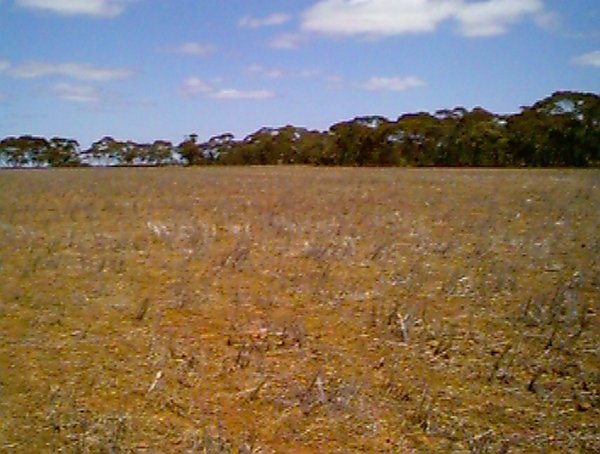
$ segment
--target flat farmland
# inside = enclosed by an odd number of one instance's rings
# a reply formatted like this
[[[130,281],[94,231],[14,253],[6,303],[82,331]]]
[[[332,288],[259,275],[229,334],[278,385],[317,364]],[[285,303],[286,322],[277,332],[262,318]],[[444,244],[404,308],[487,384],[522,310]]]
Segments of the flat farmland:
[[[202,453],[419,452],[600,452],[600,170],[476,170],[273,167],[206,168],[84,169],[0,172],[0,452],[198,452]]]

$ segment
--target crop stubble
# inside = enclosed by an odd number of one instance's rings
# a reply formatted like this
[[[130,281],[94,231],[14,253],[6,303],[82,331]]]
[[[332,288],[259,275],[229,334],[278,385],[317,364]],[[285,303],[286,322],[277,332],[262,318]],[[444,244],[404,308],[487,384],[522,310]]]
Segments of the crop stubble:
[[[566,451],[597,452],[600,448],[600,297],[600,173],[596,170],[329,169],[296,167],[242,167],[238,168],[81,169],[0,172],[0,450],[15,452],[315,452],[515,452]]]

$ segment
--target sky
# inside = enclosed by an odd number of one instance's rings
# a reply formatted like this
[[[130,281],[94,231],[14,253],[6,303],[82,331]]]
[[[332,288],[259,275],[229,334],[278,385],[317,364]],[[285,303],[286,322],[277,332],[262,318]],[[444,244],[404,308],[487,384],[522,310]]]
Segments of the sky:
[[[337,122],[365,115],[382,115],[394,120],[404,113],[457,107],[482,107],[497,113],[518,112],[521,106],[530,105],[560,89],[600,93],[600,2],[594,0],[113,0],[0,0],[0,137],[26,134],[75,138],[84,147],[105,136],[142,142],[164,139],[177,144],[193,132],[203,140],[228,131],[240,139],[262,127],[292,125],[322,130]]]

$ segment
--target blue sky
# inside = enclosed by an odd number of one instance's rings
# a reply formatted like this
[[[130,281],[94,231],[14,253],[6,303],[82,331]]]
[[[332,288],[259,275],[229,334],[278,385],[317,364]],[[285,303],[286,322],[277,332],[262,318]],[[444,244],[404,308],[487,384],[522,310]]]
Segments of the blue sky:
[[[402,113],[445,108],[482,106],[495,112],[514,112],[559,89],[600,92],[600,3],[596,0],[222,0],[0,0],[0,137],[25,134],[78,138],[83,147],[106,135],[143,142],[161,138],[178,143],[189,133],[198,133],[201,139],[229,131],[239,139],[263,126],[297,125],[321,130],[338,121],[373,113],[395,119]]]

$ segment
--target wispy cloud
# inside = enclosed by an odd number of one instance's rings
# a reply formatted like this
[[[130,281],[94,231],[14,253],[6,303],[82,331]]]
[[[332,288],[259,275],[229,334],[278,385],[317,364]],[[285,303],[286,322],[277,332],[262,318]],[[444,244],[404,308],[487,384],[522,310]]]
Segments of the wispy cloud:
[[[600,50],[596,50],[573,58],[572,63],[579,65],[596,67],[600,67]]]
[[[185,79],[180,88],[180,94],[187,96],[191,96],[203,93],[209,93],[213,91],[212,86],[203,80],[196,77],[190,77]]]
[[[288,67],[284,68],[264,66],[260,64],[253,64],[245,68],[244,72],[248,74],[268,79],[279,79],[283,78],[292,79],[305,79],[324,78],[322,71],[314,68],[300,69],[296,69]]]
[[[194,42],[188,42],[179,46],[176,50],[179,53],[194,56],[204,56],[208,55],[212,53],[216,50],[214,46],[209,44],[205,44]]]
[[[234,88],[221,88],[215,87],[211,84],[199,78],[193,76],[185,79],[180,88],[180,94],[191,97],[193,96],[202,95],[219,100],[261,100],[275,97],[276,93],[270,90],[263,89],[255,90],[241,90]]]
[[[291,50],[299,48],[302,43],[306,41],[307,35],[299,33],[285,33],[275,37],[270,43],[270,47],[277,49]]]
[[[366,82],[360,85],[361,88],[371,91],[403,91],[426,86],[426,83],[422,80],[414,76],[408,76],[406,77],[372,77]]]
[[[96,87],[84,85],[76,85],[68,83],[60,83],[52,86],[52,91],[60,98],[66,101],[78,103],[94,103],[99,102],[101,98],[100,93]]]
[[[298,76],[302,78],[313,78],[319,76],[321,73],[321,71],[313,68],[314,69],[305,69],[301,70],[298,72]]]
[[[125,7],[131,0],[16,0],[16,4],[21,7],[25,8],[41,10],[63,15],[84,15],[102,17],[113,17],[119,15],[124,11]]]
[[[255,64],[245,68],[248,73],[259,75],[266,78],[277,79],[283,77],[285,73],[282,69],[276,68],[268,68],[258,64]]]
[[[330,88],[335,89],[339,89],[343,88],[347,84],[346,83],[343,77],[339,75],[329,75],[324,77],[325,84]]]
[[[2,73],[9,69],[11,65],[11,64],[9,61],[5,60],[0,60],[0,73]]]
[[[568,32],[564,34],[565,37],[573,39],[588,40],[593,40],[600,39],[600,31],[580,31],[578,32]]]
[[[302,18],[302,30],[306,33],[317,33],[344,36],[361,35],[373,37],[379,37],[415,33],[434,32],[443,21],[455,20],[462,35],[472,37],[497,35],[507,31],[509,26],[527,17],[543,22],[543,17],[546,13],[543,0],[482,0],[478,1],[456,0],[321,0],[305,12]]]
[[[543,11],[535,15],[534,19],[537,25],[541,28],[547,30],[558,30],[561,25],[561,15],[554,11]]]
[[[262,27],[283,25],[291,19],[291,17],[289,14],[278,12],[280,13],[274,13],[270,15],[265,17],[259,18],[248,16],[243,17],[239,20],[238,25],[242,28],[249,28],[253,29]]]
[[[13,66],[9,68],[9,74],[14,77],[24,79],[37,78],[51,76],[63,76],[79,80],[102,81],[125,79],[133,76],[134,71],[124,68],[117,68],[101,67],[87,64],[73,63],[49,63],[32,61]]]
[[[211,98],[223,100],[261,100],[273,98],[276,96],[275,92],[268,90],[263,89],[259,90],[240,90],[232,88],[227,88],[225,89],[220,89],[211,93],[210,96]]]

